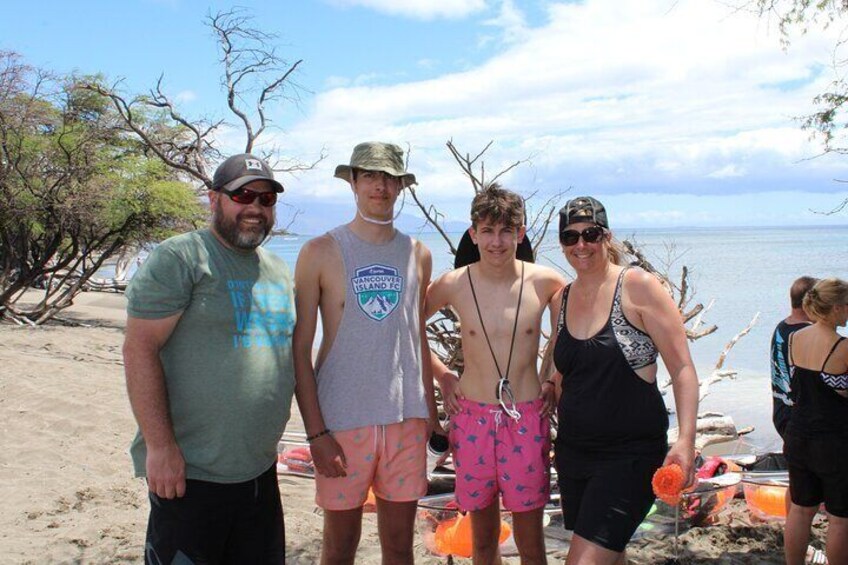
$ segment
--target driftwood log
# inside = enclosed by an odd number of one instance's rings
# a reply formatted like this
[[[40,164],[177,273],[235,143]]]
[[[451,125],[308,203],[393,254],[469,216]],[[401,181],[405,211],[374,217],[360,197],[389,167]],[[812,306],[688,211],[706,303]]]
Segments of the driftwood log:
[[[699,414],[696,424],[696,434],[695,447],[697,451],[703,450],[706,446],[714,444],[723,443],[735,440],[744,435],[753,431],[754,427],[749,427],[741,429],[737,429],[732,417],[719,413],[706,413],[704,414]],[[673,443],[677,440],[679,431],[677,427],[669,429],[668,436],[669,443]]]
[[[83,284],[82,289],[86,291],[115,292],[124,292],[128,284],[128,280],[121,280],[113,278],[114,279],[90,279]]]

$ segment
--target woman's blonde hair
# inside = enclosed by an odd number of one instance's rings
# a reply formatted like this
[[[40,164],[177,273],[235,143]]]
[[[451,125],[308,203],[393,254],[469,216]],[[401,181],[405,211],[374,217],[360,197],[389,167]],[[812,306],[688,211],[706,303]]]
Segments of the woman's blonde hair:
[[[820,280],[808,291],[803,300],[803,309],[811,319],[818,320],[824,320],[830,315],[834,307],[841,304],[848,304],[848,282],[842,280],[834,277]]]
[[[612,264],[621,266],[626,264],[627,262],[625,258],[625,251],[623,245],[610,234],[606,242],[608,259]]]

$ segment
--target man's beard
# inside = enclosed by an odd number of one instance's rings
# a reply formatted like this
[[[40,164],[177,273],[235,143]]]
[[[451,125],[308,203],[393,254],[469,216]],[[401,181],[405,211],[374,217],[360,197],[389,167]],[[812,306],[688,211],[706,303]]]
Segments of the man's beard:
[[[215,213],[213,217],[213,222],[215,229],[222,239],[235,248],[245,250],[253,250],[263,242],[271,231],[271,227],[273,223],[273,219],[269,222],[265,216],[251,216],[258,218],[262,223],[256,226],[256,229],[243,229],[239,227],[239,216],[229,218],[220,213]]]

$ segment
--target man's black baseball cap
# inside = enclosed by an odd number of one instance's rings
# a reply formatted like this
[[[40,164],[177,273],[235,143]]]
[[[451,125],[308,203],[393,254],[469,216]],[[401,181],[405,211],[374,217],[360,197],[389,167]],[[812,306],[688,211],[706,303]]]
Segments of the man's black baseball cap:
[[[213,176],[212,190],[230,193],[255,180],[265,180],[270,182],[276,192],[280,193],[284,191],[283,185],[274,179],[273,172],[264,160],[251,154],[246,153],[231,156],[218,166]]]

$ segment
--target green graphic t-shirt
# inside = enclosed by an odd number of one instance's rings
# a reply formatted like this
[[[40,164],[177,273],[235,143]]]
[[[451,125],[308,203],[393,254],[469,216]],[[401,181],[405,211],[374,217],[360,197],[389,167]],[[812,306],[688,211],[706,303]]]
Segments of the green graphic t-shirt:
[[[286,262],[261,247],[254,252],[238,252],[223,246],[208,229],[173,237],[159,245],[137,271],[127,290],[129,316],[154,320],[182,313],[177,326],[160,353],[176,438],[185,458],[187,478],[226,483],[241,482],[255,478],[275,463],[277,443],[289,418],[294,385],[291,339],[295,318],[292,278]],[[145,475],[146,445],[139,431],[130,449],[137,477]]]

